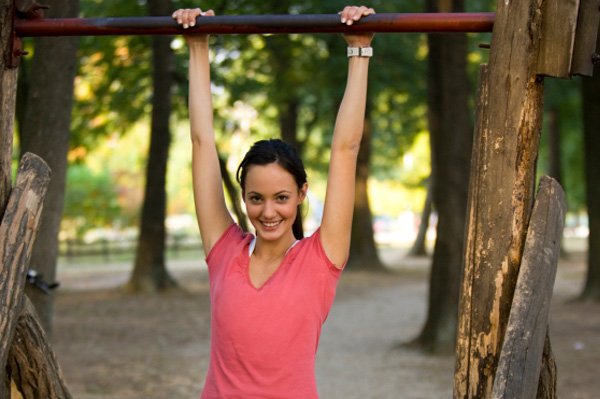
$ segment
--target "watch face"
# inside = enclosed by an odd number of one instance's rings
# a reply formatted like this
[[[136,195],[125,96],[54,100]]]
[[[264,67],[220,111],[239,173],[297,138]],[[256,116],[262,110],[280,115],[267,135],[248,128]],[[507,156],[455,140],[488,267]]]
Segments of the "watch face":
[[[357,47],[348,47],[347,50],[347,55],[348,57],[355,56],[359,56],[359,48]]]
[[[373,55],[373,51],[372,47],[364,47],[360,48],[360,56],[366,57],[370,57]]]

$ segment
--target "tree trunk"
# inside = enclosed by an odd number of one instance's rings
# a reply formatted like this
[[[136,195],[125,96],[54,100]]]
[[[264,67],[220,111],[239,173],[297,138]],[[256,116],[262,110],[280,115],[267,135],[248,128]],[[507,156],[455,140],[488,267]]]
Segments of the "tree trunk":
[[[427,231],[429,227],[429,220],[431,216],[433,205],[433,178],[431,175],[428,184],[426,197],[422,213],[417,236],[410,251],[408,252],[407,256],[414,257],[427,256],[426,243],[427,235]]]
[[[172,88],[174,80],[175,66],[175,56],[170,46],[172,36],[152,36],[153,52],[153,78],[154,92],[152,102],[152,114],[150,146],[146,172],[146,186],[141,218],[140,232],[134,269],[126,288],[131,291],[151,292],[167,290],[177,285],[168,272],[165,263],[166,229],[165,225],[167,197],[166,192],[166,180],[170,138],[169,122],[171,107]],[[171,1],[152,0],[148,2],[151,16],[160,16],[169,15],[172,11]]]
[[[9,351],[13,341],[19,316],[22,306],[27,267],[29,263],[41,218],[44,200],[50,181],[50,171],[47,164],[38,156],[28,153],[22,157],[16,179],[15,185],[12,191],[0,225],[0,259],[2,259],[2,273],[0,273],[0,335],[0,382],[2,386],[0,390],[4,398],[10,391],[10,379],[5,375]]]
[[[351,235],[351,243],[350,254],[348,262],[348,267],[353,270],[357,269],[375,271],[386,271],[379,257],[374,239],[373,220],[369,202],[368,191],[368,180],[370,173],[370,166],[372,127],[369,111],[367,111],[364,127],[364,131],[359,150],[358,157],[356,175],[355,202],[352,228]]]
[[[34,270],[47,282],[51,283],[55,281],[58,250],[58,236],[62,215],[66,181],[67,157],[69,147],[71,115],[73,98],[74,78],[76,73],[78,40],[74,37],[33,38],[34,53],[30,63],[28,88],[25,114],[19,124],[21,153],[30,152],[38,155],[47,162],[53,173],[44,205],[44,213],[38,237],[35,243],[29,268]],[[28,286],[26,292],[36,309],[47,335],[51,338],[52,324],[53,295],[32,286]],[[46,18],[60,18],[77,17],[79,8],[79,0],[55,0],[46,14]]]
[[[32,304],[25,296],[23,309],[20,315],[15,334],[9,354],[9,367],[16,386],[24,399],[71,399],[72,397],[65,383],[53,351],[46,339],[43,329],[40,324]]]
[[[481,66],[477,101],[476,128],[470,181],[467,234],[465,246],[465,262],[460,297],[454,392],[454,399],[475,398],[486,399],[490,397],[511,305],[533,203],[543,108],[543,77],[539,77],[536,70],[541,34],[542,17],[541,0],[507,2],[500,0],[498,4],[492,37],[489,66]]]
[[[293,146],[301,157],[303,153],[303,145],[298,139],[298,130],[297,126],[298,122],[298,109],[299,105],[297,100],[293,99],[290,99],[279,106],[279,118],[281,133],[281,137],[283,141]]]
[[[470,89],[466,72],[467,39],[465,34],[445,35],[429,34],[428,89],[429,124],[432,160],[433,202],[438,214],[437,232],[430,277],[428,316],[424,327],[416,341],[425,350],[433,352],[452,352],[455,344],[460,282],[464,237],[469,179],[470,158],[472,145],[472,128],[469,115],[468,100]],[[428,0],[426,4],[428,12],[464,12],[464,0],[453,0],[452,4],[437,0]]]
[[[5,55],[10,51],[13,37],[12,34],[12,26],[14,7],[14,1],[10,0],[1,0],[0,6],[0,39],[2,46],[2,55],[0,58],[0,70],[2,74],[0,88],[0,180],[0,218],[3,214],[11,191],[12,179],[12,165],[14,121],[16,97],[17,77],[18,69],[8,67]]]
[[[600,83],[600,70],[596,67],[593,78],[582,78],[583,111],[584,126],[585,170],[587,206],[589,225],[588,250],[588,266],[586,280],[581,299],[587,300],[600,301],[600,156],[600,136],[598,127],[600,126]],[[597,42],[600,46],[600,32]]]
[[[561,152],[560,137],[560,110],[558,106],[553,106],[548,113],[548,137],[550,154],[549,165],[549,171],[548,175],[552,177],[562,184]]]
[[[226,167],[226,161],[219,156],[219,161],[222,178],[226,191],[227,192],[239,225],[241,229],[245,232],[249,232],[249,227],[247,222],[247,218],[242,208],[240,196],[239,192],[230,175]]]
[[[547,359],[553,361],[548,334],[548,318],[558,262],[567,206],[564,192],[558,182],[545,175],[540,181],[536,199],[530,221],[506,331],[503,340],[502,349],[495,375],[492,394],[492,399],[535,399],[539,391],[538,399],[547,398],[547,394],[553,392],[556,381],[551,379],[552,374],[547,374],[549,362],[542,366],[544,355],[551,356]]]

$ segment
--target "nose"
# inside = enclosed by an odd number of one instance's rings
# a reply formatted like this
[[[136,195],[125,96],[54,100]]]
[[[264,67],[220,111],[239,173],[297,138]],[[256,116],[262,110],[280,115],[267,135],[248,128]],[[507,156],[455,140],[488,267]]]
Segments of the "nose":
[[[266,201],[263,210],[263,214],[264,218],[268,219],[272,219],[276,216],[276,212],[275,205],[272,201]]]

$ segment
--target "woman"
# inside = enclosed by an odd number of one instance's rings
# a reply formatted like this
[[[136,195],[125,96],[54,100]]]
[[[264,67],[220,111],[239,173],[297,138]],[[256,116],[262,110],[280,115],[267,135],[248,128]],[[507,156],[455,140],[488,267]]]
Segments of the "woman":
[[[310,237],[304,239],[293,227],[308,187],[302,162],[289,146],[278,140],[268,140],[255,143],[246,155],[237,172],[248,216],[256,231],[256,235],[246,234],[235,224],[226,206],[214,137],[212,101],[210,87],[208,35],[185,35],[190,51],[189,82],[189,103],[192,149],[193,184],[198,222],[209,271],[211,304],[211,353],[209,370],[201,398],[240,398],[247,399],[318,398],[315,375],[315,356],[321,329],[334,299],[337,283],[349,253],[357,157],[363,129],[366,98],[370,43],[373,37],[372,33],[344,34],[349,50],[349,70],[346,90],[336,120],[333,137],[327,188],[321,227]],[[213,10],[181,9],[172,15],[184,29],[193,27],[197,17],[214,16]],[[362,6],[345,8],[340,14],[340,22],[350,25],[364,16],[375,13],[373,9]]]

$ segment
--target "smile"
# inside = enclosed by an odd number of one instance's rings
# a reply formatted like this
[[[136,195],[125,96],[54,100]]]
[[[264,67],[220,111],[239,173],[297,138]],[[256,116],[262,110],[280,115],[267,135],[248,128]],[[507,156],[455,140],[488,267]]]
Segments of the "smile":
[[[282,221],[277,221],[279,222],[261,222],[265,227],[270,228],[278,226],[281,222]]]

